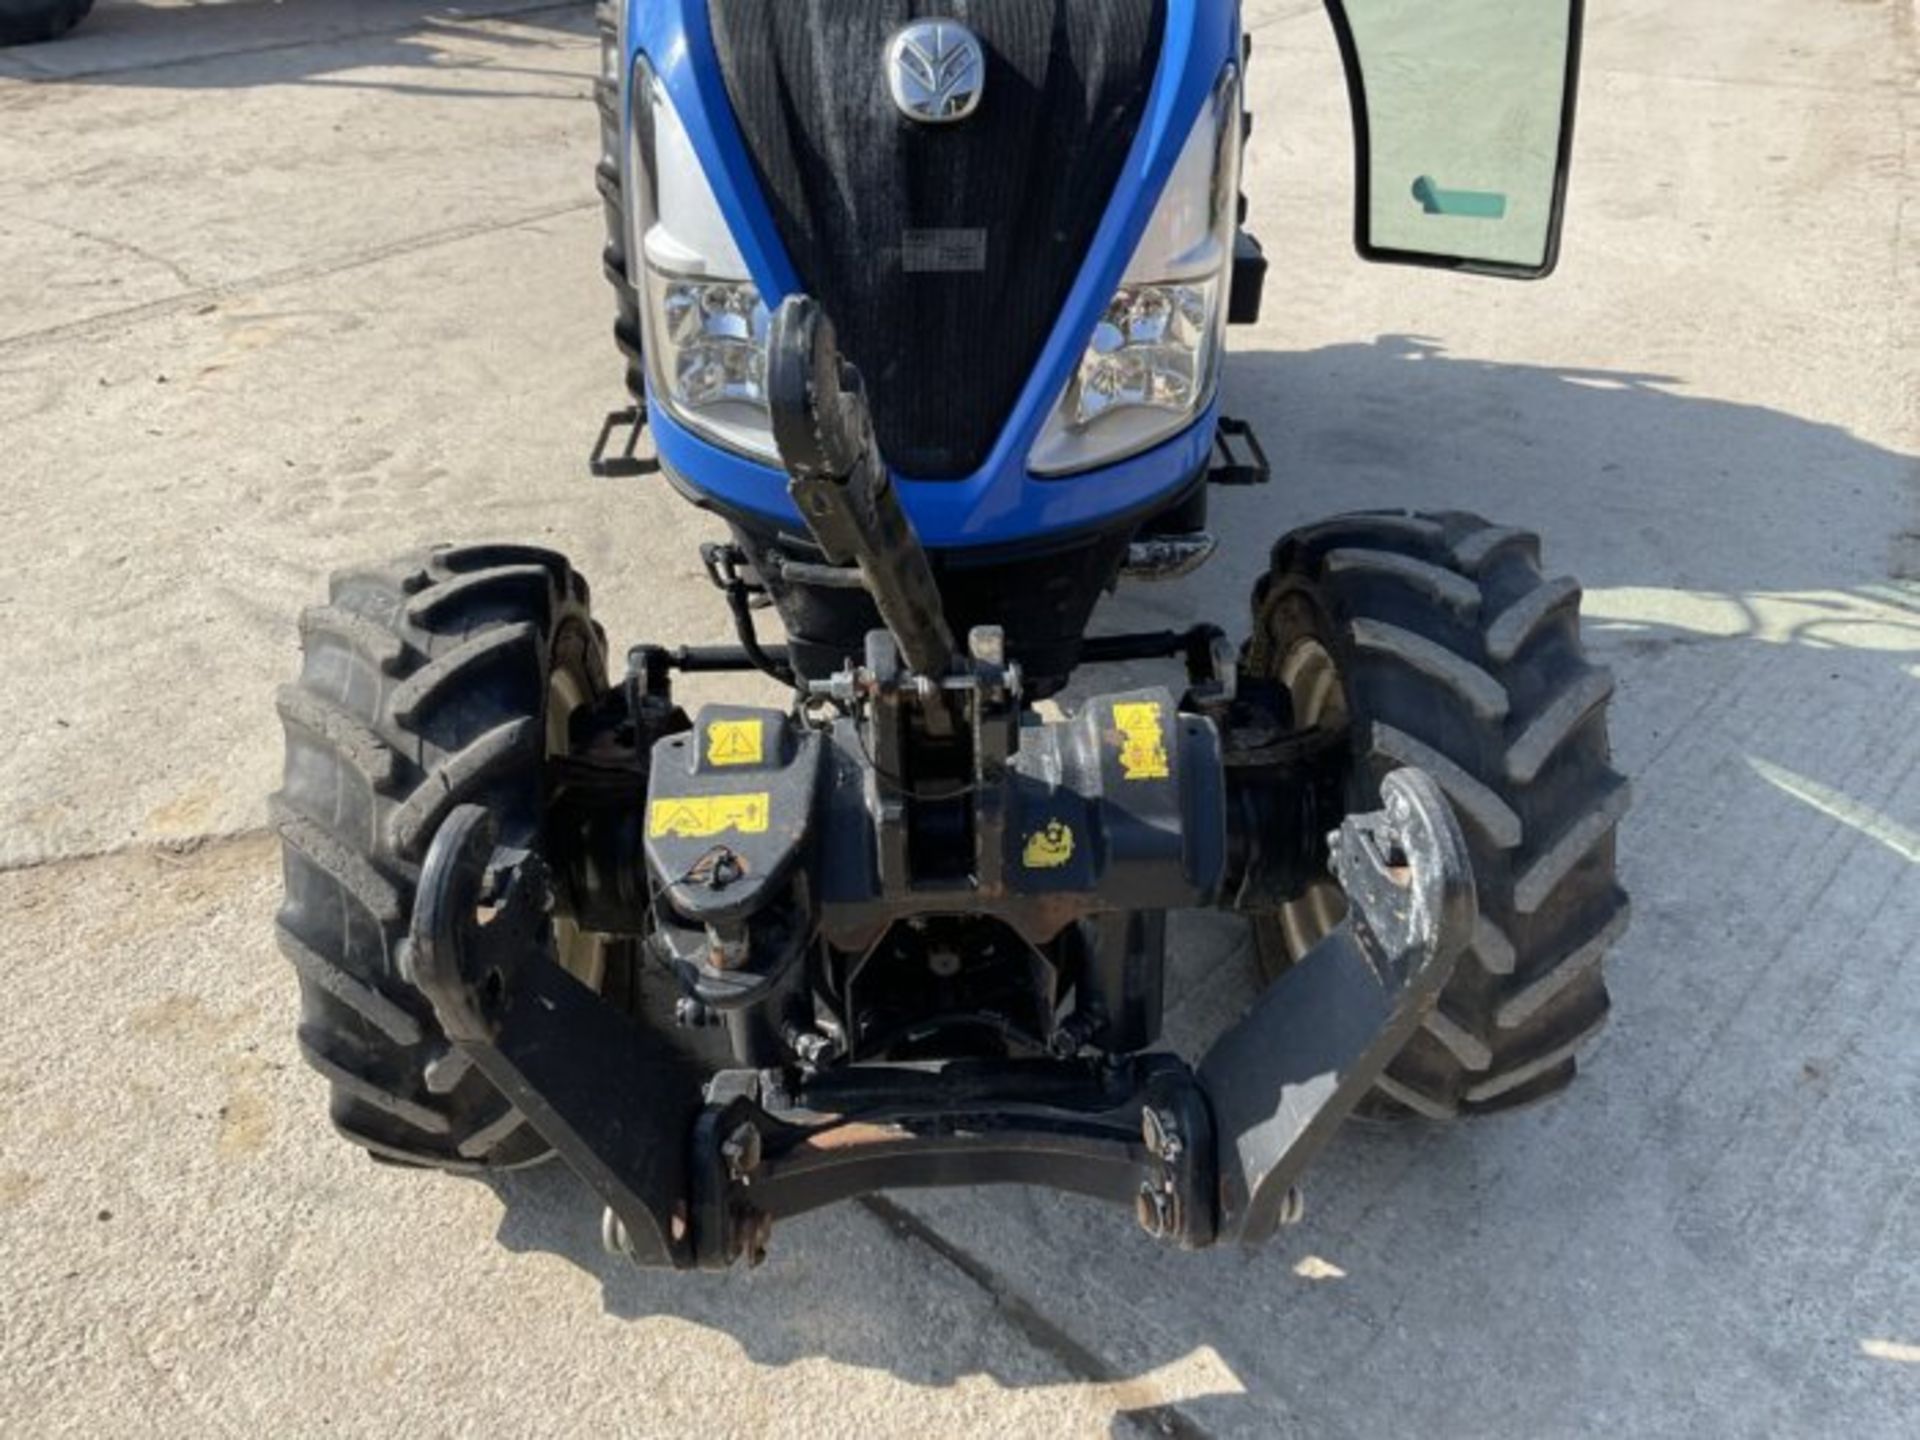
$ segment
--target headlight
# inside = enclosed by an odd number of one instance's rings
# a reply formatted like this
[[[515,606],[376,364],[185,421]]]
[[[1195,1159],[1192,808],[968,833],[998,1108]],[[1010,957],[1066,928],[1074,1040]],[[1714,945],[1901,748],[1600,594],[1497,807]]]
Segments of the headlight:
[[[770,315],[751,283],[692,279],[663,272],[648,264],[648,290],[660,360],[655,379],[677,408],[698,412],[730,404],[765,410],[766,346]]]
[[[1205,379],[1204,367],[1216,305],[1216,280],[1183,285],[1129,285],[1120,290],[1108,307],[1083,358],[1076,382],[1069,392],[1075,424],[1084,429],[1101,418],[1129,408],[1162,410],[1180,418],[1192,414]]]
[[[1237,216],[1241,131],[1240,83],[1237,68],[1229,65],[1189,137],[1155,213],[1116,293],[1029,458],[1030,470],[1039,475],[1063,475],[1110,464],[1158,445],[1186,428],[1211,400],[1217,381],[1226,317],[1226,295]]]
[[[633,136],[629,165],[630,254],[640,257],[638,280],[643,290],[644,343],[654,395],[685,425],[722,445],[762,458],[777,458],[766,400],[765,381],[769,312],[754,285],[683,123],[644,58],[635,62]]]

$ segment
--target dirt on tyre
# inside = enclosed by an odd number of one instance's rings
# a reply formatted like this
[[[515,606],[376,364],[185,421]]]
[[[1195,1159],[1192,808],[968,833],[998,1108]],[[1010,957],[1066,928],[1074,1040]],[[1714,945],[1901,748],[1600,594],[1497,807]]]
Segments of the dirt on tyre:
[[[388,566],[344,572],[332,578],[329,602],[303,614],[301,677],[277,696],[287,743],[283,787],[271,802],[274,826],[283,844],[285,896],[275,924],[279,945],[297,972],[301,989],[300,1050],[331,1085],[331,1116],[341,1133],[380,1157],[451,1169],[506,1168],[544,1159],[547,1146],[438,1029],[429,1005],[407,980],[405,952],[418,866],[440,825],[455,806],[487,804],[500,822],[502,844],[538,847],[547,798],[549,757],[564,752],[569,715],[607,689],[605,643],[590,617],[588,587],[561,556],[540,549],[500,545],[435,550]],[[604,946],[560,921],[555,928],[561,962],[590,985],[602,983],[608,959]]]
[[[1378,809],[1380,780],[1395,767],[1414,765],[1432,774],[1455,808],[1471,851],[1482,919],[1472,944],[1423,1027],[1378,1083],[1372,1111],[1408,1110],[1433,1119],[1511,1107],[1557,1092],[1573,1080],[1577,1050],[1602,1026],[1610,1006],[1601,961],[1628,922],[1628,901],[1616,878],[1615,831],[1629,804],[1629,785],[1612,767],[1607,724],[1613,677],[1586,659],[1579,632],[1580,586],[1544,576],[1537,537],[1462,513],[1348,515],[1286,536],[1274,550],[1271,569],[1254,591],[1254,632],[1245,657],[1249,676],[1278,682],[1292,695],[1296,722],[1346,732],[1353,750],[1345,797],[1350,812]],[[1254,921],[1256,950],[1270,978],[1304,953],[1343,914],[1339,891],[1329,883]]]

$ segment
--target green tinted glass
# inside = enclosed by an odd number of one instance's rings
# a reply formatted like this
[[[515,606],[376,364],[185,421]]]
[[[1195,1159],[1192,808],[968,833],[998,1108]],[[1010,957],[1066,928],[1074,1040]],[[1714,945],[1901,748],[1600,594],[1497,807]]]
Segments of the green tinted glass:
[[[1551,268],[1557,235],[1564,128],[1570,124],[1569,87],[1579,25],[1579,0],[1328,0],[1346,49],[1350,77],[1365,119],[1359,244],[1369,259],[1452,262],[1500,273],[1530,275]]]

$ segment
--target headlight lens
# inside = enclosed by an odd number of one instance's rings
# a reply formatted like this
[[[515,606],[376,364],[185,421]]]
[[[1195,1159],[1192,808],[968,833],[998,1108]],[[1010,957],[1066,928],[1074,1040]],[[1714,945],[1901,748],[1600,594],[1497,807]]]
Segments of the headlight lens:
[[[764,389],[770,314],[751,278],[682,121],[643,57],[635,66],[633,144],[629,160],[631,253],[641,258],[646,353],[655,397],[680,421],[711,440],[759,458],[777,458]]]
[[[1229,66],[1195,126],[1133,260],[1030,457],[1030,470],[1039,475],[1064,475],[1109,464],[1154,447],[1184,430],[1209,402],[1216,385],[1226,317],[1225,295],[1237,217],[1241,124],[1238,68]]]
[[[1109,414],[1129,408],[1154,409],[1185,417],[1193,412],[1204,381],[1203,366],[1215,304],[1216,281],[1186,284],[1125,286],[1116,294],[1097,328],[1068,396],[1073,408],[1073,422],[1082,429]]]
[[[698,411],[728,404],[766,409],[765,380],[769,313],[751,283],[701,280],[660,273],[649,265],[648,280],[661,361],[657,378],[676,407]]]

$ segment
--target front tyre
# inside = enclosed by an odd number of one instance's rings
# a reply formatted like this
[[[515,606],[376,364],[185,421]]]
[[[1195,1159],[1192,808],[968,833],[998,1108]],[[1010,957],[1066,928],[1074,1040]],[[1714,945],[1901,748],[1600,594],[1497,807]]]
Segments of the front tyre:
[[[484,803],[500,821],[500,844],[538,848],[548,799],[548,760],[566,749],[569,717],[607,690],[605,643],[590,617],[587,585],[559,554],[517,545],[440,549],[384,567],[335,575],[328,602],[302,616],[303,662],[298,683],[282,689],[278,706],[286,737],[284,786],[272,803],[274,825],[283,845],[285,895],[276,926],[279,945],[298,973],[301,993],[300,1049],[331,1085],[331,1115],[341,1133],[380,1157],[449,1169],[511,1168],[544,1158],[548,1147],[442,1033],[427,1002],[403,977],[418,866],[445,816],[464,802]],[[597,989],[605,979],[609,956],[597,938],[558,921],[556,954],[572,973]]]
[[[0,0],[0,47],[38,43],[58,38],[68,32],[90,12],[94,0]]]
[[[1351,743],[1348,813],[1378,809],[1380,782],[1391,769],[1408,764],[1427,771],[1450,798],[1469,843],[1482,917],[1474,941],[1420,1032],[1376,1085],[1387,1105],[1437,1119],[1515,1106],[1563,1089],[1575,1076],[1575,1051],[1600,1028],[1610,1007],[1600,962],[1627,923],[1628,902],[1616,879],[1614,831],[1629,804],[1629,785],[1611,766],[1606,716],[1613,678],[1586,660],[1579,635],[1579,588],[1572,580],[1543,578],[1537,537],[1460,513],[1438,515],[1362,514],[1335,519],[1285,536],[1253,597],[1254,633],[1245,659],[1248,674],[1284,685],[1293,700],[1296,724],[1343,731]],[[1300,957],[1344,915],[1338,887],[1322,881],[1280,911],[1254,917],[1256,949],[1269,978]]]

